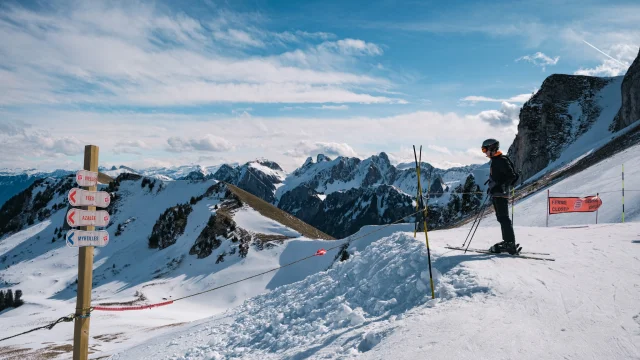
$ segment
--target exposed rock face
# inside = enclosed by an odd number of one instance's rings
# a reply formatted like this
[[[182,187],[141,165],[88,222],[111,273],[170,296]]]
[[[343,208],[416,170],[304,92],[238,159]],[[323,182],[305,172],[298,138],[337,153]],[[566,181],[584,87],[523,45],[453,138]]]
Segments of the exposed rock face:
[[[212,177],[215,179],[232,184],[270,203],[274,203],[275,199],[274,194],[276,189],[275,184],[281,183],[283,179],[283,175],[278,174],[277,172],[284,172],[277,163],[271,161],[261,160],[254,163],[265,167],[274,171],[273,173],[266,173],[255,168],[249,163],[239,167],[233,167],[226,165],[221,166],[218,170]]]
[[[413,207],[411,197],[398,191],[392,186],[383,184],[374,187],[364,188],[355,188],[342,192],[335,192],[328,195],[324,201],[320,199],[315,191],[301,186],[283,195],[282,205],[286,204],[283,209],[313,226],[337,238],[343,238],[358,231],[362,226],[369,225],[387,224],[415,211]]]
[[[618,114],[616,117],[615,130],[619,130],[628,126],[634,122],[640,120],[640,51],[638,56],[628,70],[624,78],[622,85],[622,105]]]
[[[237,227],[237,225],[230,214],[225,209],[221,209],[211,216],[207,224],[196,240],[189,252],[190,255],[197,255],[198,259],[208,257],[211,253],[222,245],[223,241],[229,241],[233,243],[239,243],[241,255],[243,249],[242,245],[249,242],[251,238],[250,234],[245,230]],[[244,248],[248,250],[248,245]]]
[[[313,225],[312,222],[322,208],[323,202],[316,191],[305,186],[300,186],[285,193],[280,200],[279,208],[295,216],[306,223]],[[317,228],[326,233],[326,229]],[[328,234],[333,236],[333,234],[329,233]]]
[[[586,132],[600,115],[601,110],[597,103],[597,93],[616,78],[601,78],[595,77],[554,74],[548,77],[543,83],[541,88],[523,107],[520,113],[520,121],[518,127],[518,133],[508,152],[517,169],[521,170],[523,180],[528,178],[545,168],[548,164],[559,156],[564,148],[578,137]]]
[[[196,171],[192,171],[187,175],[179,179],[180,180],[187,180],[196,182],[199,181],[203,181],[206,179],[205,175],[201,172]]]

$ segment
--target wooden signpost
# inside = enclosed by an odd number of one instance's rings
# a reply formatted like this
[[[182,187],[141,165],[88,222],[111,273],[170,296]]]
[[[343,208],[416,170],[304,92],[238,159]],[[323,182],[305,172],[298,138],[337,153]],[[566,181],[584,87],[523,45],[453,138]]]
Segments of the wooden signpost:
[[[108,176],[98,172],[99,147],[94,145],[86,145],[84,156],[84,169],[77,172],[76,177],[77,184],[85,189],[72,188],[67,196],[71,206],[83,206],[83,210],[73,208],[67,213],[66,220],[70,227],[81,227],[81,229],[71,229],[66,236],[67,246],[79,248],[77,301],[75,314],[73,356],[74,360],[88,360],[88,349],[89,335],[93,260],[95,246],[103,247],[109,243],[109,233],[105,230],[95,231],[95,226],[106,227],[109,223],[110,217],[107,211],[96,211],[96,207],[107,207],[110,203],[110,195],[106,192],[97,192],[97,182],[107,183],[114,180]]]

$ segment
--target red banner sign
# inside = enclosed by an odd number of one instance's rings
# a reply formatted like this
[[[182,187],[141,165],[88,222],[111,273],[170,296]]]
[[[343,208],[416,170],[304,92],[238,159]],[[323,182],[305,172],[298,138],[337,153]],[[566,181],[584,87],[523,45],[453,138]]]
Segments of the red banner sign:
[[[586,197],[549,197],[549,214],[555,214],[577,212],[595,212],[602,204],[602,200],[597,196],[588,196]]]

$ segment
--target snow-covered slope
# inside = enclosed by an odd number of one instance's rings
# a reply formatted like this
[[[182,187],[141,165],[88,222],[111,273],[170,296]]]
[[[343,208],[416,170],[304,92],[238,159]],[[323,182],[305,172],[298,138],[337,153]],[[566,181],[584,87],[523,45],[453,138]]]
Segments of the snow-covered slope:
[[[111,209],[110,243],[105,248],[95,248],[93,304],[111,304],[116,305],[153,303],[190,294],[255,273],[275,268],[301,251],[313,254],[321,242],[302,237],[299,232],[264,216],[237,198],[222,185],[214,180],[198,182],[187,181],[147,182],[136,175],[124,174],[112,188],[115,195]],[[23,327],[27,327],[73,311],[75,305],[78,252],[76,248],[67,248],[58,230],[63,227],[67,206],[57,206],[66,200],[66,191],[57,192],[45,204],[46,218],[34,225],[23,224],[24,230],[0,238],[0,287],[23,290],[25,306],[1,312],[0,322],[13,325],[0,329],[0,338]],[[142,314],[128,314],[123,317],[106,314],[93,316],[92,334],[95,338],[94,349],[100,351],[111,346],[110,341],[129,343],[141,341],[168,329],[175,324],[213,315],[278,285],[299,280],[326,267],[330,259],[326,257],[291,274],[272,273],[256,278],[252,282],[235,285],[223,292],[213,293],[176,304],[164,314],[149,320]],[[37,338],[17,339],[9,344],[51,355],[56,346],[64,345],[68,337],[67,332],[48,332]],[[32,193],[37,194],[47,189],[59,189],[60,181],[65,187],[72,179],[49,179],[35,188]],[[55,345],[42,343],[52,341]]]
[[[460,244],[467,229],[431,232],[431,241],[436,300],[430,300],[427,258],[423,238],[414,239],[411,233],[394,233],[353,250],[350,259],[298,282],[280,287],[269,293],[252,298],[241,305],[209,320],[188,325],[128,350],[115,354],[112,359],[344,359],[349,358],[402,359],[533,359],[578,358],[634,359],[640,357],[640,308],[636,305],[640,294],[640,279],[638,235],[640,224],[600,225],[577,229],[518,228],[529,240],[529,250],[548,251],[556,258],[555,263],[452,251],[442,248],[447,243]],[[474,242],[474,246],[487,247],[499,234],[499,228],[491,227]],[[607,237],[613,229],[616,237]]]
[[[603,203],[597,214],[599,223],[616,223],[622,221],[622,167],[624,163],[625,175],[624,183],[625,187],[625,221],[640,221],[640,144],[631,147],[549,187],[551,196],[568,197],[579,197],[599,194]],[[545,226],[547,209],[546,201],[547,195],[545,187],[538,192],[516,203],[515,208],[514,223],[529,226]],[[596,213],[570,213],[566,214],[550,215],[549,220],[550,226],[561,224],[593,224],[596,220]],[[495,221],[489,217],[487,221]]]

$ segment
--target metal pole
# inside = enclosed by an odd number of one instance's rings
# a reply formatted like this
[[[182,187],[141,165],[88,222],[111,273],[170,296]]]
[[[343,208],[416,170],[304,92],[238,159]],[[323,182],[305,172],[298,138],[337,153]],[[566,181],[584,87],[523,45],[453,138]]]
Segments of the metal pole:
[[[598,217],[599,207],[596,211],[596,224],[598,224]],[[599,199],[599,193],[597,193],[597,199]]]
[[[467,251],[474,236],[478,228],[482,217],[486,209],[486,208],[487,207],[483,208],[479,219],[475,229],[472,234],[468,244],[467,245],[464,253],[466,254]]]
[[[419,177],[420,172],[416,169],[416,173],[418,177],[418,187],[416,197],[417,195],[416,202],[416,211],[420,211],[420,193],[421,195],[420,188],[420,181]],[[419,221],[419,216],[421,215],[416,215],[416,220],[414,228],[414,238],[416,238]],[[421,147],[420,150],[420,158],[418,162],[419,165],[421,162]],[[414,157],[415,155],[415,145],[413,146],[414,150]]]
[[[73,356],[73,360],[88,360],[88,351],[90,316],[92,281],[92,272],[94,253],[94,246],[79,247],[77,301],[75,314]],[[98,172],[98,166],[99,150],[98,146],[92,145],[86,145],[84,157],[84,170]],[[88,191],[97,191],[97,185],[84,188]],[[93,226],[85,226],[82,230],[92,231],[96,228]],[[84,207],[85,210],[91,210],[95,211],[95,206]]]
[[[482,203],[478,209],[478,212],[473,222],[469,232],[462,246],[462,247],[466,247],[465,246],[477,221],[479,223],[478,219],[479,219],[481,215],[484,211],[484,206],[486,202],[489,197],[488,193],[484,199]]]
[[[512,188],[512,213],[511,215],[512,227],[514,223],[514,212],[515,194],[515,188],[516,187]]]
[[[549,199],[550,195],[549,192],[549,188],[547,191],[547,210],[546,223],[546,227],[548,227],[549,219],[550,208]]]
[[[625,221],[625,217],[624,200],[624,164],[622,164],[622,223],[626,222]]]

